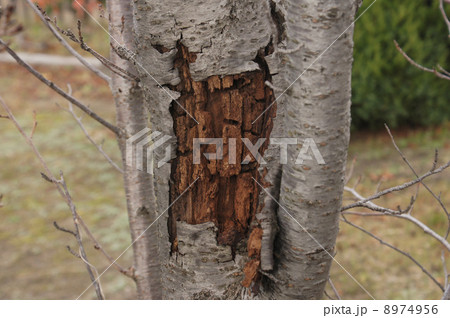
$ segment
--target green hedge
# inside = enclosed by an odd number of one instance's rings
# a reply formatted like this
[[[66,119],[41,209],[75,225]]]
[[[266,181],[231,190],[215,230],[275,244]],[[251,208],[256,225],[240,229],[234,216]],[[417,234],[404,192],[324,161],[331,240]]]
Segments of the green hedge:
[[[355,24],[355,43],[353,79],[353,103],[352,112],[354,128],[362,128],[379,129],[386,121],[391,127],[404,126],[421,126],[438,124],[450,119],[450,82],[436,78],[432,73],[425,73],[410,65],[396,49],[393,40],[397,40],[402,48],[417,62],[428,67],[433,67],[439,64],[445,68],[450,69],[450,49],[448,31],[439,11],[439,0],[378,0]],[[358,13],[361,14],[374,0],[364,0],[364,4]]]

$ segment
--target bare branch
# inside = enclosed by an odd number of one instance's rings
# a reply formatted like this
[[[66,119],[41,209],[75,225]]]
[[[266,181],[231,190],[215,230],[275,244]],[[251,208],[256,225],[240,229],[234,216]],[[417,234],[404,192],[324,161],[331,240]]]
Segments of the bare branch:
[[[111,77],[101,71],[95,67],[91,64],[70,45],[59,33],[57,29],[51,24],[49,20],[40,8],[36,5],[30,0],[26,0],[27,4],[29,5],[55,37],[64,47],[88,69],[95,74],[104,80],[108,83],[112,82],[111,81]]]
[[[69,230],[58,225],[56,221],[54,221],[53,224],[56,229],[63,232],[73,235],[75,238],[77,235],[77,234],[71,230]]]
[[[21,59],[1,38],[0,40],[0,46],[4,46],[7,52],[22,66],[42,82],[67,100],[72,103],[95,120],[113,132],[119,137],[123,135],[122,130],[114,125],[105,120],[98,115],[89,108],[79,101],[66,93],[54,83],[44,77],[41,73],[37,71],[31,66]]]
[[[114,267],[121,273],[130,278],[135,279],[134,273],[134,269],[135,268],[131,267],[128,269],[126,269],[119,265],[114,258],[110,256],[95,237],[81,218],[79,218],[79,222],[85,232],[89,238],[93,241],[94,247],[95,249],[100,251],[104,256],[112,265]]]
[[[100,250],[105,257],[109,260],[114,259],[110,256],[109,256],[100,244],[95,238],[80,216],[78,214],[64,179],[62,172],[60,174],[60,179],[58,180],[54,177],[47,164],[34,144],[31,138],[27,135],[14,116],[10,108],[6,104],[0,96],[0,103],[19,132],[24,138],[28,145],[32,148],[33,152],[39,160],[44,168],[45,172],[40,175],[47,181],[55,185],[56,189],[64,199],[71,210],[75,229],[75,231],[68,230],[60,227],[55,223],[55,227],[63,231],[71,234],[75,234],[80,250],[80,257],[86,265],[90,277],[96,290],[97,297],[103,299],[103,295],[98,280],[93,275],[92,270],[97,271],[88,261],[82,243],[81,232],[78,227],[81,226],[95,245],[96,249]],[[122,273],[129,277],[134,278],[133,269],[127,270],[124,269],[116,263],[113,265]]]
[[[31,0],[27,0],[28,4],[32,6],[33,9],[50,29],[57,38],[72,54],[75,53],[79,55],[75,56],[79,59],[83,59],[83,57],[76,52],[58,33],[59,32],[70,39],[72,41],[80,45],[81,49],[89,53],[99,60],[104,66],[119,76],[131,81],[139,82],[140,80],[138,77],[124,69],[116,65],[106,58],[87,45],[84,40],[82,33],[82,24],[79,19],[77,23],[78,33],[78,37],[70,30],[64,30],[59,27],[57,23],[56,18],[53,20],[50,19],[44,10],[37,5],[32,4]],[[88,69],[93,70],[96,74],[101,71],[94,71],[95,69],[92,66]],[[108,76],[108,83],[111,83],[111,78]],[[83,63],[86,67],[87,61],[83,61]],[[105,75],[100,77],[105,79]]]
[[[0,97],[0,103],[8,115],[8,117],[13,123],[17,129],[24,138],[27,143],[32,149],[35,155],[36,155],[40,162],[43,166],[46,174],[44,174],[40,173],[51,182],[53,183],[53,180],[47,176],[52,176],[52,173],[32,141],[22,128],[14,116],[11,110],[7,105],[4,100]],[[63,194],[61,190],[59,194]],[[60,191],[59,187],[58,188]]]
[[[62,172],[60,172],[60,179],[59,183],[61,184],[63,190],[69,206],[72,213],[73,222],[75,227],[75,235],[79,249],[79,254],[80,258],[84,261],[91,280],[93,283],[98,299],[102,300],[104,297],[98,277],[98,273],[95,267],[88,262],[82,239],[81,233],[79,229],[79,217],[75,206],[73,202],[66,183]],[[93,269],[97,273],[96,277],[92,271]]]
[[[335,295],[336,299],[341,300],[341,297],[334,284],[333,283],[333,282],[329,276],[328,281],[328,282],[332,289]]]
[[[391,215],[400,215],[404,213],[409,213],[408,209],[404,210],[394,210],[387,208],[379,206],[371,202],[372,201],[364,202],[359,201],[353,204],[356,205],[351,208],[357,207],[361,207],[369,209],[373,211],[375,211]],[[344,190],[350,192],[356,197],[356,193],[358,193],[353,189],[348,187],[344,187]]]
[[[30,135],[30,139],[32,139],[36,130],[38,123],[36,117],[36,111],[33,111],[33,125]]]
[[[444,269],[445,281],[445,283],[446,289],[442,297],[442,300],[450,300],[450,291],[449,274],[447,270],[447,267],[445,257],[445,252],[443,251],[442,250],[441,257]]]
[[[388,247],[405,256],[415,263],[442,291],[444,291],[444,287],[435,279],[431,273],[427,270],[413,257],[408,253],[403,251],[400,249],[384,241],[380,238],[372,233],[361,227],[355,224],[344,217],[340,220],[347,224],[359,230],[373,238],[380,242],[379,243]]]
[[[6,104],[0,96],[0,103],[3,107],[21,135],[24,137],[26,141],[30,146],[44,168],[46,173],[41,173],[42,178],[50,183],[54,184],[60,194],[65,200],[70,208],[70,203],[65,193],[61,187],[60,183],[54,176],[50,170],[47,164],[35,146],[31,138],[28,137],[12,113],[10,109]],[[102,252],[109,261],[114,259],[110,256],[109,256],[98,241],[91,232],[81,217],[77,213],[77,218],[78,222],[89,237],[94,243],[94,247]],[[114,265],[119,271],[127,276],[134,278],[131,273],[132,273],[132,269],[126,270],[115,262],[114,261]],[[60,230],[63,228],[58,228],[56,223],[55,227],[56,227]]]
[[[122,59],[128,61],[132,61],[134,58],[136,54],[136,53],[130,50],[129,50],[123,46],[117,45],[119,46],[117,46],[112,43],[110,43],[110,46],[112,49],[116,54],[118,56]]]
[[[116,170],[123,174],[123,169],[122,169],[106,154],[101,145],[98,145],[92,138],[87,131],[80,117],[77,116],[73,108],[73,104],[69,102],[69,108],[64,110],[67,110],[72,116],[76,121],[85,135],[87,139],[91,142],[104,157]],[[68,95],[72,97],[72,89],[70,85],[68,85]]]
[[[450,36],[450,22],[448,17],[445,11],[444,6],[444,0],[440,0],[440,10],[446,24],[449,31],[449,38]],[[445,2],[449,3],[448,1]]]
[[[334,299],[330,296],[326,290],[324,290],[324,295],[330,300],[336,300]]]
[[[394,41],[395,45],[397,49],[405,58],[408,62],[417,68],[423,71],[435,74],[438,77],[443,79],[450,80],[450,76],[449,76],[445,74],[441,73],[434,69],[427,68],[421,65],[416,62],[406,54],[395,40]]]
[[[422,180],[420,182],[439,204],[447,216],[448,224],[446,236],[447,239],[450,233],[450,215],[447,209],[441,199],[440,196],[436,195]],[[385,127],[388,133],[395,148],[400,155],[403,160],[414,174],[418,179],[420,177],[409,161],[405,156],[396,143],[394,138],[388,126],[385,123]],[[433,164],[432,170],[434,170],[436,167],[438,159],[438,152],[439,151],[435,150],[435,154]]]
[[[444,286],[447,287],[449,283],[449,276],[450,276],[448,272],[447,267],[445,256],[445,250],[442,250],[441,255],[441,259],[443,267],[444,275],[445,279]]]
[[[443,73],[448,76],[450,76],[450,72],[446,70],[440,65],[438,64],[437,66],[439,70]]]
[[[16,10],[16,4],[11,2],[6,5],[6,7],[4,11],[0,6],[0,36],[13,36],[23,31],[23,27],[22,25],[15,22],[12,18]]]
[[[40,172],[42,173],[40,173],[42,178],[46,181],[50,183],[54,183],[57,181],[55,180],[54,180],[49,177],[44,173]]]
[[[363,198],[356,202],[345,206],[341,208],[341,211],[349,210],[349,209],[357,207],[362,207],[360,206],[367,207],[364,204],[379,198],[389,193],[400,191],[408,188],[412,186],[433,175],[438,174],[450,167],[450,160],[449,162],[435,169],[428,172],[414,180],[405,183],[401,185],[389,188],[379,192],[367,198]],[[354,195],[354,188],[345,187],[345,190],[353,193]],[[392,214],[398,214],[398,210],[397,212]]]
[[[440,299],[445,300],[450,300],[450,284],[449,284],[446,289],[444,293],[442,298]]]
[[[140,78],[126,70],[116,65],[106,58],[87,45],[84,40],[82,33],[82,24],[79,19],[77,24],[78,30],[78,34],[79,34],[77,43],[79,43],[81,48],[91,54],[96,58],[106,67],[119,76],[131,81],[139,82]]]
[[[450,252],[450,243],[443,237],[438,234],[416,218],[409,214],[393,214],[375,213],[355,212],[349,211],[345,211],[340,214],[347,215],[355,215],[367,217],[372,216],[376,217],[385,216],[390,216],[407,220],[414,224],[421,229],[425,233],[431,236],[435,239],[441,244]]]
[[[63,177],[62,172],[60,174],[61,178],[58,182],[51,172],[43,158],[35,146],[31,138],[28,136],[15,118],[10,109],[6,104],[0,96],[0,103],[4,109],[7,113],[10,119],[14,124],[20,133],[25,139],[32,149],[34,153],[38,158],[46,171],[47,175],[43,174],[43,176],[54,184],[59,192],[65,200],[71,210],[75,229],[74,233],[80,250],[80,255],[83,259],[87,259],[84,248],[80,232],[78,226],[78,220],[79,218],[76,209],[66,185]],[[86,266],[87,270],[91,280],[95,287],[96,292],[98,299],[104,299],[100,286],[97,280],[92,271],[92,266]]]
[[[69,252],[74,256],[77,258],[81,259],[81,257],[77,252],[73,251],[71,247],[68,245],[66,247]]]

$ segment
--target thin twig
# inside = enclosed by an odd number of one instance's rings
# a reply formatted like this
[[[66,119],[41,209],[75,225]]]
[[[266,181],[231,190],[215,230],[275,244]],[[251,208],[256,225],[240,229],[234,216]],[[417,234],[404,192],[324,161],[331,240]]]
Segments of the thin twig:
[[[58,224],[55,220],[53,223],[54,227],[58,230],[72,235],[76,237],[77,234],[71,230],[65,228],[58,225]]]
[[[387,208],[379,206],[370,201],[366,201],[366,199],[357,192],[354,188],[350,188],[345,186],[343,190],[350,192],[355,198],[359,200],[355,203],[350,205],[352,208],[348,208],[349,206],[342,208],[341,212],[356,207],[363,207],[375,211],[380,212],[391,215],[399,215],[409,213],[413,207],[416,197],[412,197],[410,204],[407,208],[403,210],[398,206],[398,210],[394,210]]]
[[[440,71],[444,74],[450,76],[450,72],[446,70],[440,65],[438,64],[437,66]]]
[[[67,230],[55,224],[57,228],[73,235],[74,233],[77,238],[77,241],[81,240],[81,233],[78,229],[78,225],[80,225],[94,243],[96,248],[101,251],[104,256],[110,261],[114,259],[107,254],[105,250],[95,238],[76,210],[75,206],[68,190],[61,172],[61,176],[60,181],[56,179],[50,170],[47,164],[33,142],[25,132],[14,116],[10,108],[6,104],[0,96],[0,103],[19,132],[24,138],[27,143],[32,149],[33,152],[39,160],[44,169],[45,173],[41,173],[43,178],[54,185],[59,193],[64,199],[71,210],[74,220],[76,231]],[[133,268],[126,270],[115,262],[114,261],[114,266],[122,273],[129,277],[134,278]],[[97,296],[102,296],[101,290],[101,286],[96,287]],[[80,252],[83,260],[88,267],[92,265],[87,265],[87,257]],[[93,285],[98,281],[94,276]],[[97,269],[93,268],[95,272]]]
[[[45,172],[47,176],[52,176],[52,172],[50,170],[39,152],[32,141],[22,128],[14,116],[11,110],[7,105],[3,99],[4,98],[0,97],[0,103],[8,115],[8,117],[13,123],[17,129],[24,138],[27,143],[32,149],[34,153],[37,157],[42,165],[43,165]],[[59,187],[57,187],[61,195],[63,195],[63,193]],[[54,181],[48,177],[46,178],[49,178],[50,182]]]
[[[56,31],[61,33],[75,43],[79,44],[81,48],[85,51],[89,53],[99,60],[104,66],[119,76],[131,81],[139,82],[140,80],[138,77],[116,65],[106,58],[87,45],[84,40],[82,33],[82,24],[79,19],[77,23],[78,33],[78,37],[70,30],[64,30],[59,27],[57,23],[56,18],[53,20],[51,20],[43,9],[36,5],[34,9],[39,11],[41,19],[45,19],[46,24],[51,24],[53,27],[51,31],[55,34]],[[58,33],[58,40],[60,37]],[[111,80],[109,78],[109,83]]]
[[[32,149],[35,155],[36,155],[46,171],[46,175],[44,174],[48,180],[52,182],[56,187],[58,191],[65,200],[70,209],[72,213],[75,229],[74,233],[80,250],[80,255],[85,259],[87,259],[84,249],[83,243],[81,238],[81,234],[78,227],[78,222],[79,218],[76,209],[66,185],[61,171],[61,178],[58,182],[52,173],[41,155],[35,146],[32,140],[25,132],[14,116],[12,112],[0,96],[0,103],[8,115],[10,119],[14,124],[19,132],[25,139]],[[98,299],[104,299],[101,289],[100,285],[97,280],[92,271],[91,266],[87,266],[87,270],[91,280],[95,287],[96,292]]]
[[[122,59],[128,61],[133,62],[134,56],[135,58],[136,53],[130,50],[129,50],[123,46],[119,45],[115,45],[112,43],[110,43],[110,46],[112,49],[116,54],[118,56]]]
[[[25,132],[16,119],[13,114],[10,108],[6,104],[0,96],[0,103],[8,114],[12,122],[13,122],[17,129],[24,138],[28,145],[32,148],[33,152],[37,157],[44,168],[45,172],[40,175],[48,182],[54,184],[59,193],[70,207],[69,202],[63,190],[59,184],[50,170],[47,164],[36,147],[33,142]],[[113,259],[104,249],[99,242],[94,236],[91,232],[89,228],[85,223],[81,217],[82,216],[77,215],[79,223],[83,229],[89,237],[93,242],[96,249],[100,250],[109,261]],[[129,277],[134,278],[130,273],[132,273],[132,269],[126,270],[121,266],[114,262],[114,266],[122,273]]]
[[[442,250],[441,255],[441,259],[443,267],[444,275],[445,279],[444,284],[445,287],[447,287],[449,283],[449,274],[447,268],[446,260],[445,255],[445,250]]]
[[[439,195],[438,197],[422,180],[420,182],[439,204],[443,210],[447,217],[447,224],[448,222],[447,231],[445,237],[447,239],[450,233],[450,214],[441,199]],[[417,178],[419,178],[419,175],[406,157],[400,149],[395,141],[395,140],[387,124],[385,124],[385,127],[387,131],[396,150],[407,165]],[[436,149],[435,153],[432,170],[434,170],[437,164],[438,156],[438,152]]]
[[[12,2],[11,2],[6,5],[6,7],[4,11],[0,6],[0,36],[13,36],[23,31],[23,27],[21,24],[17,24],[13,19],[13,16],[16,11],[16,4]]]
[[[406,54],[396,41],[394,40],[395,45],[397,49],[404,57],[408,62],[417,68],[423,71],[435,74],[438,77],[443,79],[450,80],[450,76],[448,76],[437,71],[438,70],[428,68],[421,65],[416,62]]]
[[[442,297],[442,300],[450,300],[450,290],[449,275],[445,258],[445,253],[443,250],[441,254],[441,259],[443,264],[445,279],[445,283],[446,289]]]
[[[344,211],[340,214],[347,215],[355,215],[367,217],[372,216],[376,217],[385,216],[391,216],[407,220],[414,224],[421,229],[425,233],[429,235],[438,241],[444,247],[450,252],[450,243],[443,237],[438,234],[426,225],[419,220],[413,216],[409,214],[396,214],[374,213],[357,212],[349,211]]]
[[[25,132],[16,119],[13,114],[11,110],[0,96],[0,103],[3,107],[19,132],[24,138],[27,143],[32,149],[33,152],[39,160],[45,171],[45,173],[41,173],[41,176],[47,181],[55,185],[56,188],[65,201],[69,204],[66,196],[63,190],[55,178],[53,174],[50,170],[47,164],[33,142]],[[106,253],[96,238],[92,234],[88,227],[79,215],[78,216],[79,223],[87,234],[97,247],[99,246],[102,253],[106,254]],[[113,259],[108,255],[106,255],[108,260]],[[119,266],[118,269],[123,270],[123,267]]]
[[[389,188],[379,192],[367,198],[362,199],[356,202],[345,206],[341,208],[341,212],[342,211],[348,210],[352,208],[363,206],[363,204],[374,200],[379,198],[389,193],[401,191],[410,187],[433,175],[438,174],[450,167],[450,160],[449,162],[433,170],[426,173],[420,177],[414,180],[405,183],[401,185]],[[345,190],[352,192],[353,188],[345,187]]]
[[[78,38],[78,42],[81,48],[92,55],[96,58],[106,67],[119,76],[131,81],[139,82],[140,78],[126,70],[116,65],[106,58],[87,45],[84,40],[82,33],[82,24],[79,19],[77,24],[79,36]]]
[[[70,113],[75,120],[90,143],[94,145],[96,148],[111,165],[112,166],[118,171],[123,174],[123,169],[122,169],[110,158],[108,154],[106,154],[101,145],[97,144],[92,138],[87,131],[80,117],[77,116],[73,108],[73,105],[70,101],[68,109],[62,108],[64,109]],[[68,85],[68,95],[72,97],[72,89],[70,85]]]
[[[441,300],[450,300],[450,284],[449,284],[446,289]]]
[[[330,300],[336,300],[330,296],[326,290],[324,290],[324,295]]]
[[[59,33],[57,29],[53,26],[46,15],[41,11],[39,7],[32,2],[32,0],[26,0],[27,4],[29,5],[55,37],[64,47],[88,69],[95,74],[104,80],[108,83],[112,82],[111,81],[111,77],[101,71],[95,67],[91,64],[70,45]]]
[[[384,241],[380,238],[372,233],[361,227],[349,221],[344,217],[343,216],[340,220],[347,224],[359,230],[373,238],[380,242],[379,243],[388,247],[405,256],[415,263],[443,292],[445,290],[443,286],[435,279],[431,273],[427,270],[413,257],[408,253],[403,251],[396,247]]]
[[[95,287],[97,298],[101,300],[105,299],[100,285],[98,273],[96,269],[93,265],[88,262],[82,239],[81,233],[79,229],[79,216],[76,209],[66,183],[62,172],[60,172],[60,180],[57,182],[61,185],[70,208],[72,215],[74,225],[75,229],[75,235],[79,249],[79,255],[85,264],[90,277],[93,282],[95,281],[94,287]],[[93,270],[97,273],[96,277],[92,271]]]
[[[68,244],[66,247],[69,252],[74,256],[77,258],[81,259],[81,257],[78,253],[73,250],[72,249]]]
[[[0,47],[4,46],[7,52],[16,60],[18,64],[22,66],[42,82],[67,100],[72,103],[95,120],[113,132],[119,137],[123,135],[122,130],[114,125],[105,120],[98,115],[89,108],[79,101],[66,93],[54,83],[49,80],[43,76],[40,72],[36,71],[35,69],[20,58],[4,41],[0,39]]]
[[[328,278],[328,282],[332,289],[335,295],[336,299],[341,300],[341,297],[334,284],[330,277]]]
[[[126,269],[121,266],[116,262],[114,258],[110,256],[95,237],[91,232],[88,227],[81,218],[79,218],[79,222],[85,232],[89,238],[93,241],[94,247],[95,249],[100,251],[111,264],[121,273],[130,278],[135,279],[134,270],[133,266],[128,269]]]
[[[450,22],[448,17],[445,11],[444,6],[444,0],[440,0],[440,10],[446,24],[448,28],[449,34],[449,38],[450,36]],[[447,3],[449,2],[447,1],[446,1]]]
[[[36,117],[36,111],[33,111],[33,125],[30,135],[30,139],[32,139],[36,130],[38,123]]]

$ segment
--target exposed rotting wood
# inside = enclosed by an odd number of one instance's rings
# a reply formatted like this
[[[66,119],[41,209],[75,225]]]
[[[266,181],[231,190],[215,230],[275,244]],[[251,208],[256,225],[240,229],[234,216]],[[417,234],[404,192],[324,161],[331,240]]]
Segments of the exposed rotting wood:
[[[251,283],[258,280],[262,232],[255,217],[258,207],[259,188],[252,178],[260,180],[258,170],[259,164],[242,143],[242,138],[248,138],[254,145],[259,138],[267,138],[259,150],[262,155],[267,148],[276,110],[275,104],[266,112],[263,118],[252,125],[253,121],[274,101],[273,90],[265,85],[265,81],[272,79],[263,57],[271,48],[263,49],[254,61],[260,65],[260,70],[225,76],[211,76],[203,81],[193,81],[190,72],[190,64],[195,63],[196,55],[179,43],[173,66],[179,70],[180,83],[169,88],[182,94],[177,101],[172,103],[171,110],[177,142],[177,156],[172,163],[170,195],[173,202],[196,178],[200,178],[186,194],[176,201],[169,211],[169,233],[173,253],[178,253],[177,222],[185,222],[192,225],[213,222],[218,229],[217,244],[230,246],[234,254],[238,244],[248,239],[248,251],[249,261],[244,269],[245,277],[241,284],[245,287],[249,287]],[[193,138],[223,138],[223,160],[208,160],[202,155],[200,164],[193,164]],[[202,145],[201,153],[216,153],[216,145]],[[229,155],[236,144],[236,162],[229,161]],[[252,160],[247,164],[241,164],[248,154]],[[193,115],[199,124],[197,124],[185,111]],[[181,108],[178,103],[184,107],[186,111]]]

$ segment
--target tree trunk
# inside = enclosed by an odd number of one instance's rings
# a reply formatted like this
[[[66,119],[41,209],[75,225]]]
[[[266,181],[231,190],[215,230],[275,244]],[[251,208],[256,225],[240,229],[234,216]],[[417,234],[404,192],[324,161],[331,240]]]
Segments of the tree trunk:
[[[162,293],[158,244],[156,227],[151,227],[157,216],[156,203],[153,183],[151,175],[136,169],[132,166],[127,164],[126,151],[126,139],[148,127],[149,123],[146,109],[143,106],[143,98],[142,89],[136,84],[114,74],[112,78],[111,89],[115,98],[118,127],[125,131],[125,137],[119,140],[119,146],[122,154],[124,171],[124,185],[126,192],[127,205],[132,241],[138,240],[133,244],[134,260],[134,272],[139,298],[144,299],[162,299]],[[116,46],[121,45],[130,50],[134,50],[134,37],[132,31],[132,10],[130,1],[108,0],[107,4],[110,22],[111,43]],[[134,64],[122,59],[112,50],[111,57],[113,63],[132,73],[137,73]]]
[[[278,214],[280,231],[276,244],[277,254],[275,275],[279,281],[273,288],[272,298],[290,298],[313,299],[321,298],[328,277],[338,231],[339,215],[342,199],[348,146],[350,134],[351,74],[353,55],[353,21],[360,2],[353,0],[338,1],[288,0],[283,3],[284,11],[289,13],[286,19],[286,44],[289,49],[301,45],[300,50],[285,56],[285,66],[280,74],[286,87],[294,82],[285,94],[285,113],[284,124],[286,136],[297,138],[301,141],[312,138],[318,146],[325,163],[321,165],[314,162],[305,162],[301,165],[295,164],[299,151],[290,153],[288,164],[283,166]],[[337,41],[321,56],[322,52],[339,37]],[[296,80],[304,72],[303,76]]]
[[[338,228],[338,213],[341,203],[350,124],[350,81],[352,57],[352,27],[284,93],[282,92],[353,22],[358,0],[330,1],[193,0],[189,1],[168,0],[163,4],[154,0],[133,0],[133,25],[129,9],[130,1],[109,0],[113,35],[124,42],[125,46],[136,50],[136,66],[121,61],[123,67],[140,75],[140,88],[114,77],[113,90],[116,97],[119,124],[130,136],[147,126],[148,110],[151,129],[172,137],[172,147],[177,150],[170,163],[154,170],[154,186],[150,175],[126,167],[125,176],[132,237],[136,237],[162,213],[161,217],[134,246],[138,290],[141,298],[190,299],[295,298],[321,298],[329,270]],[[314,138],[326,162],[325,166],[306,161],[303,165],[294,165],[299,150],[290,152],[288,165],[280,165],[277,147],[269,144],[269,137]],[[194,138],[221,138],[223,142],[223,159],[201,156],[198,165],[194,160]],[[250,153],[246,146],[255,144],[266,163],[261,165]],[[210,144],[201,146],[202,153],[214,153],[217,146]],[[312,235],[314,240],[288,215],[287,211]],[[156,148],[156,156],[164,155],[165,149]],[[120,32],[123,14],[125,23],[124,31]],[[237,160],[231,160],[234,147]],[[120,143],[123,154],[125,145],[123,139]],[[258,138],[265,138],[261,144],[257,144]]]

